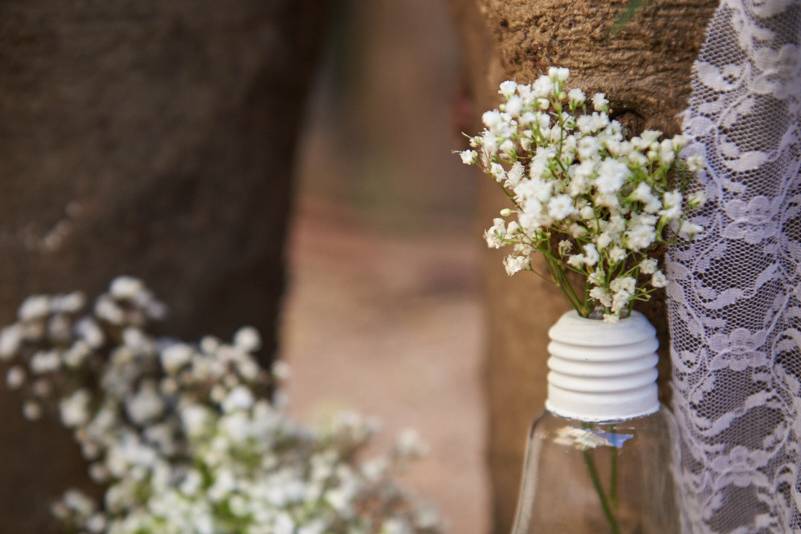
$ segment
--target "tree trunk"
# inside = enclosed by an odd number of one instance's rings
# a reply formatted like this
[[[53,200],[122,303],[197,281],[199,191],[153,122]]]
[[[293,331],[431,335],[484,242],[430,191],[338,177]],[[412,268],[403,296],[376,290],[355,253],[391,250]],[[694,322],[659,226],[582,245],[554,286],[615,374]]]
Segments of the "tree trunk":
[[[170,307],[169,334],[191,339],[205,332],[229,337],[237,326],[250,321],[264,337],[264,364],[269,363],[276,345],[276,320],[284,284],[284,239],[290,207],[290,178],[295,146],[315,54],[321,40],[325,3],[311,0],[241,0],[226,2],[177,0],[93,1],[30,0],[5,2],[0,7],[0,160],[2,164],[0,229],[0,323],[8,323],[22,298],[31,293],[80,289],[95,295],[117,274],[141,276]],[[83,479],[84,466],[68,436],[45,424],[30,425],[21,419],[18,398],[0,393],[0,500],[1,532],[47,532],[48,503],[70,484]]]
[[[503,79],[530,82],[552,65],[571,68],[571,84],[589,92],[602,91],[608,95],[614,116],[635,133],[645,128],[660,129],[671,135],[679,130],[678,114],[686,107],[691,67],[703,38],[706,24],[718,2],[714,0],[654,0],[645,4],[619,32],[612,32],[616,19],[626,6],[625,0],[602,2],[587,0],[450,0],[463,39],[476,115],[474,131],[479,128],[477,118],[482,110],[498,105],[497,86]],[[531,275],[506,278],[497,252],[487,251],[484,262],[488,332],[486,387],[489,409],[488,459],[491,473],[495,533],[508,532],[513,518],[527,430],[532,418],[542,409],[545,393],[547,329],[568,306],[554,286]],[[658,298],[643,310],[658,328],[662,346],[662,378],[669,374],[664,303]],[[505,200],[490,180],[483,179],[481,223],[487,226]]]

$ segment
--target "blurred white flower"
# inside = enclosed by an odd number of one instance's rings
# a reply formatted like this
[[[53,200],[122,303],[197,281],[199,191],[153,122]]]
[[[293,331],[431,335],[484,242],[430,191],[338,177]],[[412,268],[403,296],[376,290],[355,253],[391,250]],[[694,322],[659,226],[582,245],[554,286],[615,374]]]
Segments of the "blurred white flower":
[[[69,490],[53,507],[53,514],[69,529],[84,533],[133,534],[142,532],[212,534],[338,534],[348,532],[377,532],[387,524],[413,534],[438,534],[439,521],[424,522],[425,510],[398,488],[392,476],[405,463],[426,452],[413,431],[402,432],[394,449],[363,464],[358,459],[379,427],[375,421],[350,412],[340,413],[326,429],[308,428],[289,418],[282,410],[286,393],[275,389],[290,374],[286,363],[278,361],[270,374],[261,369],[252,354],[262,343],[252,327],[239,330],[230,344],[208,336],[196,346],[172,340],[154,339],[148,332],[148,322],[162,317],[152,311],[164,309],[141,281],[124,276],[115,280],[109,292],[99,297],[88,315],[80,316],[86,302],[71,295],[39,296],[26,302],[20,321],[0,332],[0,353],[12,363],[5,380],[9,388],[23,389],[23,415],[32,421],[43,417],[45,407],[56,408],[63,426],[70,428],[88,464],[88,475],[103,487],[102,505],[77,490]],[[493,231],[504,233],[518,231],[505,224]]]
[[[91,398],[89,392],[83,388],[75,392],[71,395],[61,400],[59,405],[61,420],[64,425],[70,428],[77,427],[86,423],[89,417],[89,410]]]
[[[24,384],[26,376],[24,369],[18,366],[15,366],[8,370],[6,377],[6,382],[9,389],[18,389]]]

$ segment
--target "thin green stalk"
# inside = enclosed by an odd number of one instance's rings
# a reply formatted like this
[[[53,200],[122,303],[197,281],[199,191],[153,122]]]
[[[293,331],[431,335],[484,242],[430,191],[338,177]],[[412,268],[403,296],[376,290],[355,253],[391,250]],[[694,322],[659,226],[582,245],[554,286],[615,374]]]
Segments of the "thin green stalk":
[[[603,511],[609,525],[611,534],[621,534],[620,528],[604,491],[596,468],[590,450],[584,450],[582,452],[592,483],[597,494]]]
[[[558,260],[551,255],[546,251],[542,251],[549,269],[558,286],[569,300],[571,304],[581,316],[587,316],[587,311],[585,305],[578,297],[572,285],[567,278]]]

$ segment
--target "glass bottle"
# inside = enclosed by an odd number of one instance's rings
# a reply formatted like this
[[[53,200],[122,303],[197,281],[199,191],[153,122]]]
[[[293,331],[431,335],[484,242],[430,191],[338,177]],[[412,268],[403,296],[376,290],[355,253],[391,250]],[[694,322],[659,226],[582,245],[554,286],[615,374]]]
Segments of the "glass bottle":
[[[545,413],[535,421],[529,436],[513,534],[679,534],[679,522],[672,476],[670,436],[667,415],[659,405],[656,384],[657,343],[653,326],[638,312],[614,324],[583,318],[569,311],[550,329],[548,391]]]

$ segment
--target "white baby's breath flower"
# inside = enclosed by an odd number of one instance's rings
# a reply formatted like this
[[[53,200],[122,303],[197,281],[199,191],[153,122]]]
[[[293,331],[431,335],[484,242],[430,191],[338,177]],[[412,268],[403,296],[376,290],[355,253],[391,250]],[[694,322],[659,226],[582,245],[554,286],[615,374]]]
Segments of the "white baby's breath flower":
[[[223,409],[227,412],[232,412],[238,410],[247,410],[253,405],[254,399],[250,390],[246,387],[242,386],[238,386],[229,393],[223,402]]]
[[[22,342],[22,328],[18,325],[15,324],[4,328],[0,331],[0,360],[7,361],[15,356]]]
[[[509,255],[504,258],[504,265],[506,272],[508,276],[512,276],[517,273],[528,268],[529,264],[529,259],[527,256]]]
[[[27,298],[22,304],[17,315],[22,322],[36,320],[44,318],[50,311],[50,301],[48,297],[39,295],[35,295]]]
[[[697,235],[703,231],[703,227],[689,221],[684,221],[681,225],[679,230],[679,234],[682,238],[690,240],[694,239]]]
[[[517,90],[517,82],[510,80],[508,80],[501,83],[499,87],[499,93],[507,99],[514,95]]]
[[[617,192],[622,186],[624,181],[630,174],[628,166],[613,158],[606,158],[601,163],[598,170],[598,175],[596,179],[596,186],[600,192],[608,194]]]
[[[687,157],[686,161],[687,167],[690,171],[694,172],[698,172],[704,169],[704,162],[702,157],[698,155],[692,155]]]
[[[626,251],[621,247],[617,246],[613,246],[609,251],[609,258],[614,265],[623,261],[624,261],[627,255]]]
[[[15,366],[8,370],[6,377],[6,383],[9,389],[18,389],[24,384],[26,376],[23,368],[19,366]]]
[[[664,274],[660,270],[653,273],[651,280],[651,285],[656,288],[664,288],[667,284],[667,280]]]
[[[576,212],[575,208],[573,205],[571,197],[563,194],[552,197],[548,202],[548,213],[554,220],[558,221],[562,220]]]
[[[566,240],[561,240],[558,245],[558,251],[561,256],[568,255],[573,248],[573,244],[570,241]]]
[[[569,78],[569,74],[570,72],[568,68],[558,67],[550,67],[548,71],[548,76],[555,81],[564,82]]]
[[[599,255],[597,250],[595,246],[591,244],[585,244],[583,248],[584,254],[584,263],[588,266],[592,267],[597,263],[599,259]]]
[[[136,394],[126,399],[125,405],[127,412],[131,419],[137,423],[142,424],[159,416],[164,409],[164,402],[155,386],[152,382],[145,382],[139,389]]]
[[[477,150],[476,162],[484,172],[494,177],[515,205],[507,209],[485,234],[488,246],[495,248],[509,246],[513,249],[503,262],[510,275],[528,267],[529,256],[537,251],[560,259],[550,265],[559,279],[559,271],[571,268],[587,277],[589,293],[571,291],[563,284],[562,288],[582,315],[593,313],[607,316],[607,320],[617,320],[629,314],[633,302],[648,299],[655,285],[639,274],[652,277],[659,270],[656,263],[642,260],[657,246],[668,243],[671,231],[683,238],[691,238],[703,229],[685,220],[686,209],[702,204],[703,194],[694,194],[685,199],[681,190],[669,190],[667,184],[680,182],[682,167],[676,160],[688,141],[680,135],[665,139],[657,130],[645,130],[638,136],[627,138],[622,125],[609,117],[609,101],[603,93],[592,95],[590,111],[585,107],[588,97],[581,90],[567,87],[569,70],[554,67],[530,85],[508,82],[499,89],[505,100],[497,109],[484,114],[485,131],[469,139],[469,145]],[[701,167],[701,160],[689,159],[688,166],[692,169]],[[626,282],[608,279],[621,272],[626,273]],[[572,239],[579,250],[568,249],[565,236]]]
[[[534,83],[532,86],[532,91],[534,96],[539,99],[546,99],[550,96],[553,89],[553,81],[547,76],[540,76]]]
[[[688,199],[688,205],[691,209],[695,209],[699,208],[705,204],[707,198],[704,190],[700,190],[691,194]]]
[[[261,345],[261,338],[257,330],[252,327],[243,327],[236,332],[234,338],[234,344],[239,348],[247,352],[254,352],[260,349]]]
[[[491,248],[499,248],[503,246],[506,233],[506,228],[505,221],[501,218],[495,218],[492,227],[485,231],[484,236],[488,246]]]
[[[510,169],[507,174],[506,185],[513,189],[521,182],[525,173],[525,169],[523,165],[519,162],[515,162]]]
[[[517,117],[520,113],[523,108],[523,101],[520,97],[516,96],[512,96],[505,105],[506,112],[513,117]]]
[[[667,220],[673,220],[679,218],[682,213],[682,195],[678,190],[665,192],[663,196],[663,204],[664,208],[660,211],[660,215]]]
[[[594,299],[600,303],[605,307],[611,307],[612,303],[612,299],[607,289],[600,287],[595,286],[590,291],[590,296]]]
[[[182,343],[176,343],[163,350],[160,356],[163,368],[170,374],[174,374],[191,361],[193,353],[192,348]]]
[[[497,163],[493,163],[491,166],[491,173],[495,178],[498,183],[503,182],[506,178],[506,172],[504,168],[501,164]]]
[[[144,285],[140,279],[128,276],[121,276],[114,279],[110,286],[110,295],[116,299],[123,300],[129,300],[133,301],[138,299],[144,290]]]
[[[33,421],[40,419],[42,414],[42,410],[40,405],[37,402],[28,401],[23,404],[23,414],[26,419]]]
[[[603,112],[607,111],[608,105],[608,101],[604,93],[595,93],[592,98],[593,107],[597,112]]]
[[[396,444],[396,450],[399,455],[407,459],[412,458],[416,458],[427,455],[429,451],[428,447],[422,439],[419,433],[415,429],[406,428],[399,435]]]
[[[568,98],[571,104],[575,106],[579,106],[583,105],[586,100],[586,95],[581,89],[575,88],[568,91]]]
[[[474,164],[477,160],[478,155],[475,150],[464,150],[459,153],[462,163],[467,164],[465,165],[470,165]]]
[[[87,422],[89,415],[89,405],[91,398],[89,392],[83,388],[75,392],[70,396],[63,399],[59,405],[61,420],[64,425],[71,428],[80,426]]]
[[[486,111],[482,116],[482,121],[485,126],[491,129],[497,126],[501,123],[501,116],[499,112],[495,111]]]
[[[642,260],[640,264],[639,263],[640,272],[647,275],[652,274],[656,272],[658,268],[658,263],[656,259],[650,258]]]
[[[567,259],[567,264],[576,269],[580,269],[584,264],[584,256],[580,254],[572,255]]]
[[[42,351],[34,354],[31,359],[30,367],[32,372],[36,374],[42,374],[56,371],[60,368],[61,360],[58,353],[54,351]]]

